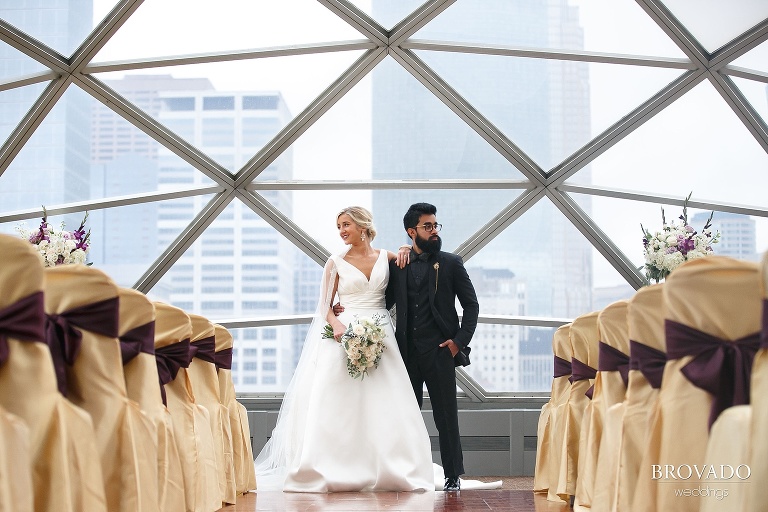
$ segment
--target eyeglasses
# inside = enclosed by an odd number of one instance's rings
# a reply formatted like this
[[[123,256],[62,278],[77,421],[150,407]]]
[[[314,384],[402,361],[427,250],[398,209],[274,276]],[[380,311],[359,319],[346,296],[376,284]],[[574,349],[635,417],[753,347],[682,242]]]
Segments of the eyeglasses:
[[[433,223],[426,223],[420,226],[414,226],[414,230],[420,227],[424,229],[425,232],[429,233],[433,231],[437,232],[441,231],[442,227],[442,224],[437,223],[431,224]]]

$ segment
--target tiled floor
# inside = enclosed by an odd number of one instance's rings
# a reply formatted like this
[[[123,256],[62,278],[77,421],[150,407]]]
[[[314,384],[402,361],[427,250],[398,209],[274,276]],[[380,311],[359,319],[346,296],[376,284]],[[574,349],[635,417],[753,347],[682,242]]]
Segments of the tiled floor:
[[[240,497],[236,505],[223,508],[221,512],[292,511],[373,511],[378,510],[412,512],[419,511],[452,511],[555,512],[566,512],[570,510],[568,506],[548,503],[545,496],[533,494],[532,489],[519,489],[521,482],[504,478],[504,487],[499,490],[467,490],[456,493],[433,492],[417,493],[391,492],[367,493],[299,494],[293,493],[273,492],[251,493]]]

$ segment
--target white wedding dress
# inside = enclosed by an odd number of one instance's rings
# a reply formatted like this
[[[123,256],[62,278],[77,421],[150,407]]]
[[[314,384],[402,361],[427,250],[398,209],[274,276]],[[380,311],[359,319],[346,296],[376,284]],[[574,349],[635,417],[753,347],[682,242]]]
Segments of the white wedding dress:
[[[268,444],[280,443],[293,445],[283,447],[267,446],[257,459],[257,491],[276,487],[293,492],[388,491],[435,490],[435,484],[429,437],[400,354],[384,297],[389,275],[387,252],[381,250],[369,278],[340,256],[333,256],[326,267],[326,279],[332,278],[335,270],[338,276],[338,297],[345,310],[338,319],[347,326],[357,315],[369,317],[376,313],[385,315],[385,346],[378,368],[371,368],[363,380],[351,378],[347,371],[345,351],[338,342],[315,335],[308,336],[304,350],[313,360],[295,376],[289,391],[291,396],[288,404],[284,402],[276,431],[285,429],[287,436],[277,431]],[[278,462],[265,463],[275,451],[283,454]]]
[[[430,440],[396,341],[389,313],[385,308],[385,291],[390,277],[386,251],[381,250],[369,278],[340,255],[333,255],[325,266],[323,287],[317,313],[308,333],[294,376],[286,391],[273,435],[255,460],[257,491],[281,490],[291,492],[411,491],[443,490],[443,471],[441,466],[432,463]],[[357,315],[370,317],[377,312],[385,316],[385,346],[378,368],[372,368],[362,380],[349,377],[343,347],[336,340],[320,338],[336,277],[338,276],[338,297],[345,310],[338,318],[347,326]],[[501,487],[501,481],[487,483],[462,479],[462,489],[489,489]]]

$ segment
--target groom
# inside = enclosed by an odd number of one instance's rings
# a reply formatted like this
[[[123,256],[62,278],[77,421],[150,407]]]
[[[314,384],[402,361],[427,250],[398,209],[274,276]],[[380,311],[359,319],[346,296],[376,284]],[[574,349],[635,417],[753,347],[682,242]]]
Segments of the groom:
[[[444,469],[446,491],[460,491],[459,475],[464,474],[463,460],[458,421],[455,366],[469,364],[469,344],[476,327],[479,309],[475,291],[460,257],[440,250],[442,242],[438,234],[443,225],[437,223],[435,206],[427,203],[417,203],[410,206],[403,219],[405,229],[412,242],[410,263],[401,269],[394,260],[390,262],[390,277],[386,294],[388,308],[396,304],[396,338],[420,408],[423,403],[423,388],[425,383],[432,404],[434,420],[438,430],[442,465]],[[463,309],[461,324],[455,306],[457,297]]]

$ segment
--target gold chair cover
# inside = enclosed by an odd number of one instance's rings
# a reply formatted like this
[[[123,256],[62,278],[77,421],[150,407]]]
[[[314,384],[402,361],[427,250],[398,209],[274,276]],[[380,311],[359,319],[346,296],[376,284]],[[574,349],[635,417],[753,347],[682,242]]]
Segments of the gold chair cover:
[[[167,405],[173,420],[174,434],[182,467],[186,507],[187,512],[210,512],[212,504],[206,474],[206,454],[213,453],[204,446],[205,438],[204,425],[208,432],[207,440],[211,438],[208,420],[195,402],[194,390],[186,367],[181,367],[173,380],[165,385]],[[189,343],[192,335],[192,323],[187,313],[176,307],[160,302],[155,302],[156,317],[155,340],[156,350],[179,343]],[[190,365],[188,356],[185,365]]]
[[[238,495],[246,493],[257,488],[254,462],[249,425],[246,408],[237,401],[230,368],[219,368],[218,373],[221,400],[228,410],[232,437],[233,455],[236,489]],[[233,347],[233,339],[231,335],[224,327],[216,325],[216,352],[231,350]]]
[[[21,419],[6,411],[0,405],[0,512],[30,512],[34,511],[31,457],[29,438],[29,429]]]
[[[82,333],[82,341],[78,355],[71,367],[67,367],[67,398],[90,414],[95,428],[95,440],[100,457],[107,507],[109,511],[138,512],[158,510],[156,484],[152,476],[144,473],[145,469],[155,467],[154,445],[156,440],[152,424],[136,403],[127,397],[119,339],[89,330],[88,325],[78,325],[77,329]],[[83,265],[63,265],[46,269],[45,306],[47,315],[59,315],[80,307],[118,298],[118,286],[101,270]],[[119,328],[119,309],[114,309],[115,327]]]
[[[199,315],[189,314],[193,329],[191,341],[193,346],[197,344],[206,344],[210,346],[210,354],[205,354],[204,358],[210,356],[210,362],[196,355],[189,364],[188,373],[194,389],[196,403],[203,411],[208,420],[208,426],[202,425],[200,429],[206,437],[205,445],[210,448],[206,458],[206,479],[211,503],[216,503],[218,509],[225,503],[224,496],[226,489],[226,472],[224,466],[224,432],[219,393],[218,378],[215,365],[215,327],[209,320]]]
[[[599,393],[603,411],[603,421],[602,432],[599,436],[599,443],[593,484],[591,509],[596,512],[611,511],[615,510],[616,485],[621,441],[621,426],[625,408],[624,403],[627,386],[619,370],[598,370],[595,386],[595,393]],[[628,301],[622,300],[607,306],[598,316],[599,328],[602,341],[626,357],[626,371],[629,371]],[[591,442],[598,442],[595,435]],[[604,364],[600,363],[600,369]]]
[[[573,382],[569,389],[567,403],[564,412],[564,432],[559,471],[557,494],[561,499],[568,501],[576,492],[580,455],[580,438],[584,430],[585,441],[588,434],[589,421],[581,424],[591,400],[585,394],[592,385],[595,379],[585,379]],[[578,317],[572,322],[569,333],[573,354],[572,359],[580,361],[592,368],[596,368],[598,361],[598,326],[597,322],[598,312],[591,312]]]
[[[59,393],[51,353],[43,338],[36,342],[20,341],[12,337],[8,339],[9,358],[0,368],[0,406],[23,421],[29,429],[29,448],[31,460],[34,507],[35,512],[59,512],[102,511],[106,508],[100,463],[94,440],[93,427],[90,416],[67,400]],[[0,269],[0,310],[34,294],[43,292],[45,276],[43,264],[39,255],[27,241],[0,233],[0,249],[5,257]]]
[[[224,477],[224,503],[236,503],[237,494],[237,484],[233,446],[233,437],[231,421],[222,382],[225,378],[222,371],[228,371],[231,366],[231,357],[232,337],[228,330],[219,324],[214,324],[215,333],[216,383],[217,394],[222,422]],[[219,357],[225,353],[228,345],[230,352],[226,358],[225,356],[227,369],[219,368]],[[228,377],[231,382],[231,373]]]
[[[155,481],[158,506],[161,511],[177,510],[181,511],[185,510],[184,482],[181,465],[170,413],[162,401],[156,360],[153,354],[141,352],[123,366],[127,396],[137,403],[150,422],[150,427],[155,437],[155,468],[148,467],[147,472]],[[120,319],[119,332],[121,336],[133,329],[149,322],[155,322],[155,304],[142,293],[133,289],[121,287],[118,289],[120,300]]]
[[[596,371],[591,398],[584,411],[579,442],[578,475],[574,503],[574,510],[589,510],[592,505],[596,471],[601,438],[603,433],[606,409],[615,402],[615,397],[618,393],[616,380],[623,386],[619,372],[608,372]],[[597,312],[597,333],[594,338],[589,338],[589,366],[597,370],[599,366],[599,341],[614,346],[618,341],[609,342],[607,338],[619,337],[618,331],[622,329],[621,322],[626,322],[626,300],[609,305],[605,310]]]
[[[758,265],[721,256],[712,256],[686,262],[675,270],[667,279],[663,290],[666,320],[676,322],[724,340],[739,340],[760,331],[761,297],[758,281]],[[649,443],[659,443],[659,463],[677,468],[681,466],[704,466],[709,436],[709,419],[714,396],[691,383],[680,370],[693,359],[691,355],[677,359],[671,359],[666,362],[659,398],[659,406],[651,434],[659,437]],[[677,485],[661,485],[658,479],[653,481],[657,487],[655,510],[673,510],[683,512],[698,511],[704,498],[697,496],[676,496]],[[714,483],[695,474],[682,487],[692,489]],[[669,338],[666,351],[670,353]]]
[[[558,481],[565,426],[565,413],[571,384],[569,375],[563,375],[553,379],[551,402],[549,417],[549,452],[546,464],[548,473],[547,480],[548,487],[547,500],[562,503],[563,499],[557,494]],[[571,323],[558,327],[553,336],[553,347],[554,355],[570,362],[573,355],[570,337]]]
[[[768,423],[768,252],[763,255],[759,269],[759,280],[763,304],[761,346],[756,355],[753,365],[751,383],[752,431],[753,455],[751,465],[752,474],[747,503],[751,510],[762,512],[768,512],[768,485],[755,484],[768,482],[768,439],[762,434],[763,430]]]
[[[656,406],[659,390],[653,387],[639,369],[630,369],[622,424],[619,469],[616,494],[616,511],[633,510],[633,502],[638,478],[647,479],[649,464],[656,464],[658,447],[649,447],[647,441],[652,416]],[[628,320],[628,335],[630,340],[661,352],[666,352],[664,333],[664,316],[662,291],[664,284],[660,283],[640,288],[629,301],[627,312]],[[644,464],[640,464],[646,451],[651,458]],[[649,498],[646,492],[640,499]],[[645,472],[641,472],[641,468],[645,468]]]
[[[547,493],[549,488],[549,461],[551,454],[550,444],[551,440],[550,430],[551,426],[551,412],[555,390],[555,379],[553,376],[550,399],[541,409],[537,426],[537,445],[533,489],[534,493]],[[556,342],[553,335],[552,346],[554,355]]]

